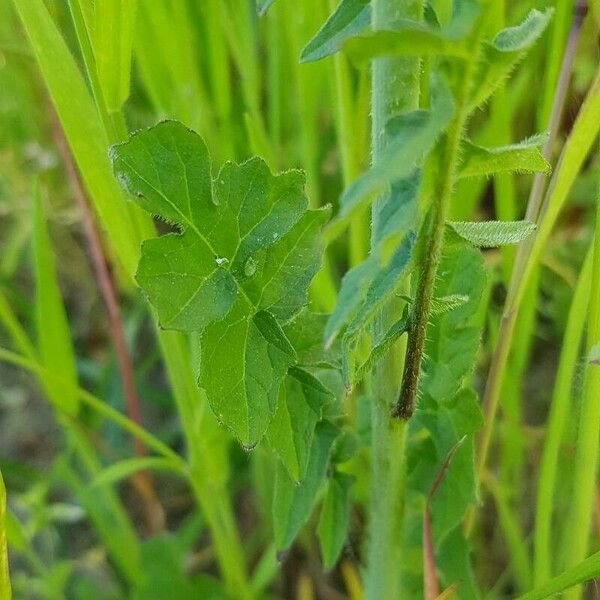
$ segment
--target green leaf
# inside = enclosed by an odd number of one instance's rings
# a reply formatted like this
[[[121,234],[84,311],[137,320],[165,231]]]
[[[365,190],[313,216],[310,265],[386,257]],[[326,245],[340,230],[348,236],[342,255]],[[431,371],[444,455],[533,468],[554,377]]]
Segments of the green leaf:
[[[94,54],[97,72],[105,103],[109,112],[119,111],[129,95],[131,64],[131,58],[134,34],[137,0],[104,0],[95,3],[94,8],[95,17],[94,24]]]
[[[411,176],[394,183],[382,209],[381,219],[375,226],[373,234],[377,244],[374,250],[365,261],[347,272],[342,281],[336,305],[327,323],[324,334],[326,347],[330,346],[342,331],[346,330],[348,336],[355,336],[366,327],[378,309],[397,292],[410,266],[415,239],[414,229],[417,221],[417,199],[420,182],[420,173],[416,170]],[[391,258],[387,256],[390,247],[394,249]]]
[[[308,520],[316,500],[317,493],[325,477],[330,450],[334,440],[338,433],[338,429],[327,421],[320,421],[316,427],[305,476],[300,484],[296,484],[289,476],[285,467],[280,463],[277,471],[273,503],[273,515],[275,542],[278,550],[286,550],[290,546],[303,524]]]
[[[473,109],[484,103],[505,80],[514,68],[524,57],[529,49],[543,33],[551,18],[553,10],[549,9],[542,13],[534,9],[528,15],[520,25],[501,30],[492,41],[484,44],[483,53],[476,76],[469,108]]]
[[[132,595],[132,600],[144,600],[148,598],[155,600],[191,600],[199,598],[210,600],[226,600],[228,596],[218,581],[208,575],[198,575],[191,578],[186,576],[185,569],[185,558],[182,554],[174,538],[164,534],[150,539],[142,545],[142,581]]]
[[[551,167],[538,149],[546,142],[547,136],[539,135],[527,139],[519,143],[510,145],[492,148],[483,148],[466,141],[463,145],[463,159],[459,175],[462,178],[466,177],[487,176],[505,172],[541,172],[548,173]]]
[[[434,298],[431,300],[430,313],[431,317],[439,316],[451,311],[463,305],[469,301],[469,297],[461,294],[450,294],[450,295]]]
[[[112,176],[107,154],[108,140],[97,110],[86,84],[71,53],[42,0],[32,0],[25,2],[15,1],[14,5],[22,21],[76,162],[102,224],[116,251],[115,255],[128,274],[132,274],[139,259],[140,244],[144,234],[151,231],[151,222],[125,202],[117,184]]]
[[[256,7],[258,12],[260,16],[263,16],[274,2],[276,0],[256,0]]]
[[[382,339],[376,342],[365,362],[357,369],[353,379],[350,383],[355,383],[361,380],[366,374],[370,372],[379,359],[385,355],[385,354],[399,338],[402,335],[408,331],[410,322],[408,312],[404,316],[391,326]]]
[[[376,196],[390,187],[392,183],[408,177],[415,171],[448,123],[453,111],[453,102],[448,88],[440,80],[433,80],[432,89],[431,111],[419,110],[392,118],[387,124],[385,134],[388,141],[383,152],[376,165],[357,178],[343,193],[339,212],[327,228],[325,235],[328,241],[336,237],[350,222],[358,212],[364,210],[374,200]]]
[[[12,596],[10,583],[7,546],[6,523],[6,491],[1,472],[0,474],[0,597],[6,600],[10,600]]]
[[[564,591],[578,584],[600,577],[600,552],[597,552],[576,565],[567,569],[557,576],[529,592],[518,597],[518,600],[542,600],[546,598],[554,597]]]
[[[415,523],[419,530],[422,525],[422,507],[436,476],[452,448],[466,435],[465,441],[457,450],[431,502],[430,512],[436,564],[441,573],[444,585],[449,586],[459,578],[458,597],[467,599],[475,596],[469,561],[469,548],[460,535],[460,524],[468,507],[476,501],[476,491],[474,465],[474,434],[481,427],[482,417],[477,397],[469,386],[479,344],[480,332],[475,325],[481,295],[485,285],[485,274],[481,252],[455,237],[446,241],[434,292],[436,298],[467,297],[467,301],[450,310],[432,316],[428,332],[421,385],[421,397],[416,411],[410,422],[407,446],[407,486],[410,491],[408,495],[407,520]],[[420,548],[420,539],[411,542]]]
[[[294,481],[299,482],[305,475],[310,450],[316,425],[322,419],[324,407],[332,400],[333,396],[316,378],[306,371],[292,366],[280,390],[278,403],[275,415],[268,428],[266,436],[269,443],[286,467],[290,476]]]
[[[530,235],[536,228],[535,224],[528,221],[485,221],[481,222],[448,222],[448,226],[452,228],[459,236],[478,247],[487,248],[519,243]]]
[[[461,40],[447,39],[441,31],[431,28],[424,23],[410,20],[402,20],[393,31],[383,30],[372,31],[359,37],[354,37],[344,43],[343,50],[354,63],[363,64],[378,57],[387,56],[420,56],[443,55],[462,58],[467,58],[469,54],[465,43]]]
[[[322,507],[317,530],[323,565],[326,570],[333,568],[341,553],[346,539],[348,527],[350,499],[350,488],[355,480],[354,476],[336,471],[328,483],[326,496]]]
[[[301,62],[307,62],[319,60],[337,52],[346,40],[358,34],[371,23],[371,6],[369,0],[342,0],[324,24],[303,49],[301,55]]]
[[[305,367],[340,369],[340,350],[337,344],[324,350],[323,343],[323,335],[329,315],[324,313],[314,313],[305,308],[291,320],[285,323],[283,327],[285,334],[297,353],[299,365]]]
[[[90,487],[98,487],[111,485],[142,470],[167,470],[176,472],[182,474],[180,467],[168,459],[157,457],[135,457],[128,459],[124,459],[109,466],[100,472],[91,482]]]
[[[37,345],[41,363],[44,367],[69,384],[77,385],[76,361],[70,335],[70,330],[57,279],[55,260],[40,196],[40,188],[36,185],[33,208],[33,256],[36,292],[35,297],[35,307],[37,338]],[[79,403],[77,395],[44,383],[44,391],[51,402],[72,416],[77,414]]]
[[[273,176],[262,159],[253,158],[242,164],[226,163],[213,182],[208,151],[200,136],[176,122],[165,122],[133,135],[129,142],[111,148],[115,174],[143,208],[174,225],[181,231],[148,240],[144,243],[136,279],[157,310],[161,327],[201,332],[200,382],[218,419],[238,437],[244,446],[252,447],[262,438],[274,414],[280,386],[289,366],[296,362],[296,353],[279,325],[297,314],[306,302],[307,288],[318,269],[320,258],[318,235],[329,214],[329,209],[308,210],[303,190],[305,176],[296,170]]]

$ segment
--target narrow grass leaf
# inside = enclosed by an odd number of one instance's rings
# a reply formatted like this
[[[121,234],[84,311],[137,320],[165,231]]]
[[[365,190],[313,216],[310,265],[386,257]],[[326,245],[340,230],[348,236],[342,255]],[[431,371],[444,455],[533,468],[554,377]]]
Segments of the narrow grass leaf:
[[[97,73],[106,106],[109,112],[116,112],[120,109],[129,96],[132,50],[134,35],[137,0],[103,0],[94,4],[94,24],[93,39]]]
[[[135,213],[135,207],[127,205],[113,177],[107,155],[108,140],[97,110],[86,84],[62,36],[42,0],[30,0],[26,2],[13,2],[29,38],[41,71],[73,154],[102,223],[116,250],[116,256],[128,274],[133,273],[139,257],[140,242],[151,229],[151,219],[141,219],[142,215]]]
[[[0,597],[4,600],[10,600],[12,596],[9,575],[6,524],[6,491],[1,472],[0,475]]]
[[[99,487],[111,485],[140,471],[145,470],[171,471],[182,474],[180,465],[167,458],[153,457],[137,457],[119,461],[102,470],[91,482],[90,487]]]
[[[540,152],[540,148],[545,142],[547,136],[539,135],[527,139],[519,143],[500,147],[484,148],[465,141],[463,145],[464,152],[459,177],[491,176],[502,172],[520,172],[527,173],[538,172],[549,173],[550,165]]]
[[[260,16],[264,16],[269,8],[273,4],[275,0],[256,0],[256,7],[258,12]]]
[[[54,254],[47,227],[47,220],[43,210],[39,186],[36,185],[33,204],[33,260],[36,290],[35,299],[35,309],[38,353],[45,368],[73,386],[77,385],[76,361],[67,316],[58,284]],[[57,389],[53,386],[45,385],[45,392],[53,404],[73,417],[77,414],[79,402],[76,394]]]
[[[481,222],[448,222],[448,226],[456,232],[461,237],[478,247],[487,248],[519,243],[533,233],[536,228],[535,224],[528,221],[485,221]]]
[[[326,495],[321,511],[317,532],[323,565],[326,570],[333,569],[342,551],[347,535],[349,517],[350,495],[350,489],[355,480],[354,476],[345,473],[335,472],[328,482]]]
[[[600,577],[600,552],[597,552],[576,565],[567,569],[560,574],[544,584],[523,595],[519,596],[518,600],[544,600],[542,599],[553,597],[574,586],[596,578]]]
[[[371,5],[369,0],[342,0],[324,24],[303,49],[301,55],[301,62],[307,62],[319,60],[337,52],[342,46],[346,40],[355,36],[365,29],[371,23]]]

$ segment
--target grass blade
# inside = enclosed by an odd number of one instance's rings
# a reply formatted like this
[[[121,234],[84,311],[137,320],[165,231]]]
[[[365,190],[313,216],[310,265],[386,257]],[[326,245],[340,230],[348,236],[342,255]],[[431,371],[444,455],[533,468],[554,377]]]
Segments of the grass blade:
[[[0,597],[3,600],[10,600],[12,596],[9,576],[8,559],[6,535],[6,491],[1,472],[0,474]]]

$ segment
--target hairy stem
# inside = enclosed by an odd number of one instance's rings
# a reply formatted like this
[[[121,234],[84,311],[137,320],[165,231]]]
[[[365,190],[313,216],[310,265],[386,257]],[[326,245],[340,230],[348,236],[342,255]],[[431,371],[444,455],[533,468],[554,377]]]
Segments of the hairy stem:
[[[400,571],[402,544],[401,528],[404,497],[404,453],[406,424],[391,418],[390,412],[396,397],[402,369],[403,354],[401,347],[396,346],[382,358],[374,370],[372,380],[372,472],[370,510],[370,531],[368,543],[368,562],[365,585],[365,595],[368,600],[400,597]],[[376,164],[385,146],[385,126],[388,119],[397,114],[416,109],[419,102],[419,60],[411,58],[379,58],[373,61],[372,74],[372,162]],[[414,0],[372,0],[372,24],[374,29],[392,28],[397,20],[403,18],[421,18],[422,2]],[[383,310],[374,321],[373,334],[375,340],[400,316],[401,306],[396,301]],[[388,198],[384,196],[374,203],[372,211],[372,231],[376,231],[384,203]],[[372,247],[377,240],[372,239]]]
[[[480,33],[471,40],[471,55],[462,69],[454,115],[445,137],[442,159],[443,171],[434,196],[438,199],[431,208],[431,225],[428,230],[424,263],[417,290],[410,329],[401,391],[392,413],[394,417],[406,421],[411,417],[414,411],[418,390],[421,367],[437,271],[440,262],[443,244],[445,223],[447,219],[456,171],[458,165],[462,134],[469,112],[468,106],[469,94],[476,64],[476,55]],[[480,32],[483,28],[481,21],[476,30]]]

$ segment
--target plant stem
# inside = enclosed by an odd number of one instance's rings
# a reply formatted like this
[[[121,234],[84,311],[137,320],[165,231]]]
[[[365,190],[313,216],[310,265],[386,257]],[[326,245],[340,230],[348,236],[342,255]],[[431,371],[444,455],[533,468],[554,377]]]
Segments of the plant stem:
[[[471,41],[472,53],[461,71],[454,115],[445,137],[442,164],[444,168],[435,195],[438,199],[431,208],[431,224],[428,234],[427,250],[425,254],[424,263],[417,290],[410,329],[401,391],[393,411],[393,417],[406,421],[413,415],[417,395],[422,361],[436,276],[442,252],[445,224],[447,219],[456,171],[458,164],[462,134],[469,113],[468,102],[472,78],[475,70],[479,38],[477,34]],[[475,30],[480,31],[484,28],[481,21]]]
[[[591,290],[591,270],[593,253],[591,248],[587,255],[575,289],[567,321],[550,408],[545,442],[540,466],[537,495],[534,540],[534,585],[538,586],[551,578],[553,562],[551,550],[552,546],[551,529],[559,451],[566,425],[569,420],[569,413],[573,379],[575,372],[585,323],[586,311]]]
[[[369,600],[400,597],[400,570],[402,546],[401,526],[403,514],[405,468],[404,454],[406,423],[391,418],[390,410],[395,400],[402,371],[403,354],[395,347],[377,364],[372,377],[372,471],[370,509],[370,527],[365,588],[365,597]],[[372,74],[372,161],[376,165],[385,145],[385,126],[388,119],[396,114],[416,109],[419,101],[419,60],[411,58],[379,58],[373,61]],[[372,29],[392,28],[397,20],[403,18],[421,18],[422,2],[413,0],[372,0]],[[373,335],[376,340],[400,314],[401,306],[396,302],[383,310],[374,321]],[[375,202],[372,209],[373,231],[377,230],[377,225],[384,203],[388,198],[384,196]],[[371,239],[372,248],[378,240]]]

